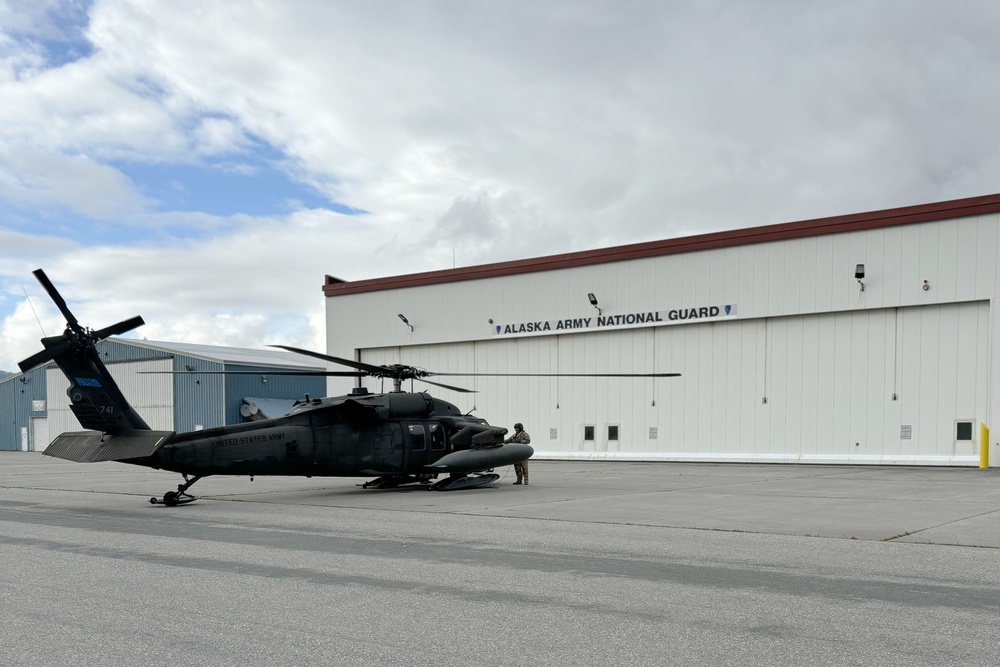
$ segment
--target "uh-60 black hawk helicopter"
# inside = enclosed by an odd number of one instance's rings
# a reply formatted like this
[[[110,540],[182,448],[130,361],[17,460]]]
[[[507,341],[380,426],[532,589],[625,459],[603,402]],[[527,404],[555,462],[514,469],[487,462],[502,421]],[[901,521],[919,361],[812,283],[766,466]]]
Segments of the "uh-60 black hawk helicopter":
[[[619,374],[437,373],[405,365],[377,366],[282,345],[274,346],[355,369],[351,371],[284,371],[272,374],[390,378],[394,385],[392,393],[373,394],[360,386],[346,396],[300,399],[284,417],[181,433],[151,429],[127,401],[96,351],[96,343],[110,336],[120,335],[145,323],[137,316],[98,330],[82,327],[42,269],[33,272],[68,322],[62,335],[40,339],[45,349],[19,363],[22,373],[47,362],[55,362],[69,381],[70,408],[85,431],[61,433],[46,449],[43,454],[78,462],[115,461],[181,473],[185,482],[150,503],[174,506],[197,500],[186,491],[198,480],[212,475],[336,477],[373,476],[364,488],[388,488],[420,484],[431,490],[455,490],[487,486],[501,477],[492,470],[527,459],[534,453],[529,444],[503,443],[507,430],[461,412],[455,405],[422,392],[401,392],[403,380],[415,380],[465,393],[470,390],[425,379],[436,375],[469,376],[669,377],[678,373]]]

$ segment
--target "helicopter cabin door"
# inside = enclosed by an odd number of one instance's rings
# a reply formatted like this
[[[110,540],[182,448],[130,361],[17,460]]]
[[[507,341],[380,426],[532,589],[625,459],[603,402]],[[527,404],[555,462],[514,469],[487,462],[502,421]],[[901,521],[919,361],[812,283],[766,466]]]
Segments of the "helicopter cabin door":
[[[405,451],[407,447],[407,441],[404,435],[405,427],[398,422],[393,421],[378,424],[360,448],[358,462],[359,470],[366,474],[386,475],[401,473],[404,467]]]
[[[433,463],[446,454],[446,438],[444,430],[440,423],[433,422],[409,422],[404,425],[406,442],[406,468],[411,473],[417,472],[420,467]]]

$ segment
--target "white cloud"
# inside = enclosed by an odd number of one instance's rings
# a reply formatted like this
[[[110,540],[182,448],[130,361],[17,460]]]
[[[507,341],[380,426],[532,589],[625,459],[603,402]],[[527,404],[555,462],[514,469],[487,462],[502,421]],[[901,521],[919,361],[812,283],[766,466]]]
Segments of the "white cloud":
[[[49,208],[62,207],[91,218],[132,218],[141,213],[145,207],[144,199],[118,170],[99,163],[83,155],[67,156],[25,149],[6,155],[0,155],[0,199],[8,201],[20,208],[31,206],[43,211]]]
[[[9,299],[17,301],[23,283],[36,308],[51,308],[50,301],[29,271],[42,267],[80,321],[91,328],[100,328],[139,314],[148,323],[133,334],[150,339],[254,347],[274,342],[314,348],[325,343],[322,285],[326,274],[355,278],[391,273],[392,267],[406,263],[416,271],[444,267],[411,261],[404,247],[386,243],[393,231],[372,216],[357,218],[324,211],[301,210],[281,219],[242,217],[226,221],[228,233],[206,240],[167,241],[125,246],[118,245],[53,247],[49,253],[29,247],[26,257],[0,271],[0,285]],[[37,325],[25,326],[23,313],[16,312],[0,322],[0,342],[0,369],[12,368],[17,361],[39,349]],[[0,232],[0,245],[11,239],[21,247],[30,246],[30,237]],[[373,261],[374,248],[383,248]]]

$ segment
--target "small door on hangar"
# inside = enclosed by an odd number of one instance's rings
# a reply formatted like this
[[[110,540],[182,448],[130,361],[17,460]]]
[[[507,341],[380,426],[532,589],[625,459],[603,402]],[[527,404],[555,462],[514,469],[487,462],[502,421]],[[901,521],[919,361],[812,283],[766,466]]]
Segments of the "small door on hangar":
[[[34,417],[30,419],[31,433],[30,441],[32,450],[41,452],[45,450],[50,442],[48,424],[47,418],[43,417]]]

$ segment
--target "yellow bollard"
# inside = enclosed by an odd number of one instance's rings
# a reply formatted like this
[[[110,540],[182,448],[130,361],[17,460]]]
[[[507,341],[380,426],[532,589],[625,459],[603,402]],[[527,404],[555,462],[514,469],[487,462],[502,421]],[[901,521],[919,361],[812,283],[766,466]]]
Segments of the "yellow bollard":
[[[980,423],[980,469],[985,469],[989,467],[989,429],[984,423]]]

